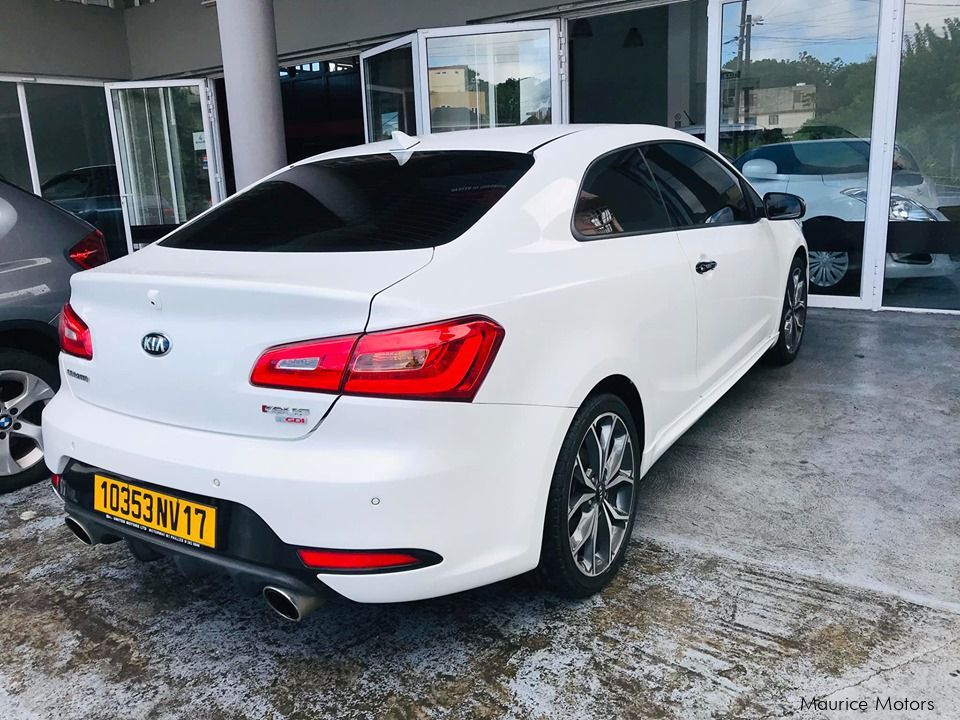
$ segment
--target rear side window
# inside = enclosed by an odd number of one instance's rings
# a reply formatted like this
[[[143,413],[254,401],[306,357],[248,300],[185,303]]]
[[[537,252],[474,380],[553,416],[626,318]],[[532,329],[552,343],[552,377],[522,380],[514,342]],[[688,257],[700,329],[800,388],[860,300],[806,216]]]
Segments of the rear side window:
[[[753,221],[754,214],[746,198],[739,178],[720,162],[703,149],[687,143],[663,143],[643,147],[643,152],[662,193],[665,202],[678,228]]]
[[[315,162],[294,167],[220,205],[196,221],[176,231],[160,244],[168,247],[209,250],[279,252],[348,252],[422,248],[448,243],[464,233],[497,203],[534,163],[532,155],[500,152],[457,151],[453,152],[413,152],[403,165],[390,154],[365,155]]]
[[[574,228],[579,235],[591,237],[662,231],[671,229],[671,222],[649,169],[639,149],[634,147],[606,155],[596,160],[587,171],[580,192],[574,217]]]

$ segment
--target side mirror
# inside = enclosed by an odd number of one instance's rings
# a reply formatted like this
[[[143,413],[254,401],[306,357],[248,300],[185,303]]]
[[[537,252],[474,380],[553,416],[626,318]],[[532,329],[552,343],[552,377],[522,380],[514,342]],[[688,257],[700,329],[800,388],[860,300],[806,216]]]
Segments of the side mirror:
[[[765,194],[763,199],[766,216],[769,220],[796,220],[800,219],[804,216],[806,208],[803,199],[793,194],[777,192],[770,192]]]
[[[765,159],[755,159],[747,161],[743,166],[742,173],[749,178],[769,178],[778,175],[778,166],[773,161]]]

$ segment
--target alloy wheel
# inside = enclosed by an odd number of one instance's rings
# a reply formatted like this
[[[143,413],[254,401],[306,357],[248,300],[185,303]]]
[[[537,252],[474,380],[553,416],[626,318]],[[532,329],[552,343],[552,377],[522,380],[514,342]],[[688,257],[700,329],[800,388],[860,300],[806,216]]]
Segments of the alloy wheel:
[[[633,506],[636,469],[633,445],[628,428],[621,417],[614,413],[605,413],[595,419],[583,437],[575,461],[568,500],[568,518],[569,546],[576,566],[584,574],[592,577],[602,574],[614,563],[627,536]]]
[[[848,272],[850,265],[849,254],[845,252],[829,251],[810,251],[808,255],[810,278],[811,283],[820,287],[832,287],[838,284]]]
[[[52,388],[42,379],[31,373],[18,370],[0,370],[0,476],[11,476],[27,470],[41,462],[44,456],[40,422],[43,408],[55,394]]]
[[[783,325],[782,329],[785,349],[792,354],[798,349],[804,331],[807,309],[807,285],[802,268],[794,266],[787,284]]]

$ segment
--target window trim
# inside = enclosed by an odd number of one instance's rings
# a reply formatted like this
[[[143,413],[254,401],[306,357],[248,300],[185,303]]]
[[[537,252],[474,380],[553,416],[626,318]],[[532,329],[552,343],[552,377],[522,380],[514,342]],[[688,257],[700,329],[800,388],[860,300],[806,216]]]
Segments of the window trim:
[[[628,144],[605,152],[592,160],[583,172],[578,188],[570,220],[570,230],[573,237],[579,242],[592,242],[600,240],[676,232],[694,231],[703,229],[744,225],[753,225],[766,218],[765,213],[761,212],[762,207],[762,197],[752,187],[743,175],[725,158],[707,146],[681,139],[660,139]],[[611,155],[633,149],[639,150],[644,147],[664,144],[678,144],[690,146],[706,153],[728,170],[737,178],[747,203],[751,216],[749,221],[739,221],[693,226],[677,226],[656,230],[633,231],[592,236],[583,235],[576,229],[575,218],[580,196],[583,191],[587,177],[594,165]],[[663,200],[661,192],[661,201],[668,218],[672,222],[672,217]],[[752,200],[751,195],[755,195],[761,202],[758,207]],[[660,192],[660,185],[651,171],[651,176]],[[645,154],[643,161],[647,164]]]

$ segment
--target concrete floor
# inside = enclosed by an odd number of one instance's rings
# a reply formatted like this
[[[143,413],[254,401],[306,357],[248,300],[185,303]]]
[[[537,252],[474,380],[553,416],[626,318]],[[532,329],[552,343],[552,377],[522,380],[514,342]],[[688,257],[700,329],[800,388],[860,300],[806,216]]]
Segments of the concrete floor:
[[[758,366],[670,450],[647,477],[636,537],[622,572],[606,594],[583,602],[560,601],[517,581],[434,601],[395,606],[328,605],[298,627],[276,618],[258,601],[234,596],[229,584],[216,579],[186,582],[168,562],[140,566],[118,545],[83,548],[64,529],[57,502],[46,486],[0,498],[0,718],[15,718],[488,718],[941,718],[960,718],[960,432],[960,321],[957,317],[815,311],[801,358],[788,369]],[[814,698],[867,701],[868,711],[816,711],[802,705]],[[928,703],[923,711],[876,710],[886,699]]]

